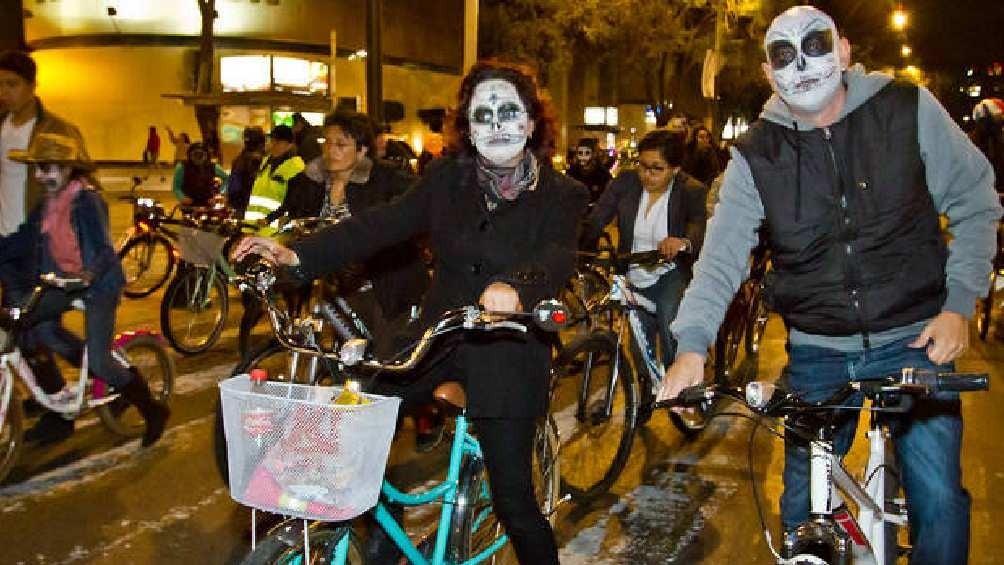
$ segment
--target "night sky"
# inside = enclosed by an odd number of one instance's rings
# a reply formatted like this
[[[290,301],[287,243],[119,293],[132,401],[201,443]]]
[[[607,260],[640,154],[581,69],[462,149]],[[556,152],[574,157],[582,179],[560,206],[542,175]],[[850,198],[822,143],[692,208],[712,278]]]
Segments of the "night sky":
[[[966,67],[1004,60],[1004,0],[904,0],[900,3],[909,14],[910,19],[906,32],[906,41],[913,49],[912,63],[929,70],[958,71]],[[899,49],[903,42],[889,26],[889,17],[896,2],[889,0],[820,0],[813,3],[833,16],[842,32],[853,44],[869,50],[875,60],[888,64],[900,63]]]

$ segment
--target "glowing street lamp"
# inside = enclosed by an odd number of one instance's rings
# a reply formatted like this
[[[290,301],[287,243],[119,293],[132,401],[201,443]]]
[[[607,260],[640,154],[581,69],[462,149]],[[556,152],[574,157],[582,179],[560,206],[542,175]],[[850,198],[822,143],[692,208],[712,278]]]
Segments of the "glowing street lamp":
[[[905,58],[909,57],[912,53],[912,48],[908,45],[902,45],[901,48],[901,56]]]
[[[891,18],[891,23],[893,28],[898,31],[901,31],[906,28],[908,21],[908,13],[900,6],[893,11]]]

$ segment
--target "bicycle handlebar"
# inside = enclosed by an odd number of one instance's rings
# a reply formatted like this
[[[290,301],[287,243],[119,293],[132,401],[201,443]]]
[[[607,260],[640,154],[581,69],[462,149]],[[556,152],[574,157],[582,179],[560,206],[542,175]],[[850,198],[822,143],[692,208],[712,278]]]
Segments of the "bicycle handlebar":
[[[820,403],[808,403],[768,382],[754,381],[741,388],[716,385],[691,387],[684,389],[676,399],[661,401],[655,404],[655,408],[666,408],[692,406],[717,397],[728,397],[736,400],[758,413],[770,416],[781,416],[810,411],[832,410],[834,402],[841,400],[853,392],[860,392],[872,398],[883,395],[929,396],[941,392],[968,392],[989,390],[989,375],[985,373],[957,372],[938,372],[926,369],[904,368],[901,372],[878,379],[851,380],[845,387],[830,398]]]
[[[633,265],[645,267],[655,266],[661,264],[670,264],[674,261],[667,260],[660,251],[656,250],[628,253],[618,253],[614,248],[602,248],[594,252],[581,251],[577,252],[577,256],[589,259],[594,263],[602,265],[607,265],[619,269],[625,269]]]
[[[524,332],[528,331],[527,325],[513,320],[519,318],[529,318],[539,327],[547,331],[556,331],[569,322],[568,308],[556,300],[541,301],[531,312],[508,312],[488,311],[478,306],[469,305],[443,313],[423,334],[406,360],[386,362],[366,357],[366,340],[355,339],[347,341],[335,351],[322,351],[313,338],[312,320],[292,321],[276,303],[271,289],[277,279],[274,267],[261,260],[246,257],[235,269],[239,273],[235,280],[241,290],[250,290],[265,306],[267,315],[275,337],[285,349],[310,356],[337,360],[348,366],[355,366],[375,371],[398,373],[412,371],[429,351],[439,336],[459,330],[476,330],[489,331],[506,329]]]

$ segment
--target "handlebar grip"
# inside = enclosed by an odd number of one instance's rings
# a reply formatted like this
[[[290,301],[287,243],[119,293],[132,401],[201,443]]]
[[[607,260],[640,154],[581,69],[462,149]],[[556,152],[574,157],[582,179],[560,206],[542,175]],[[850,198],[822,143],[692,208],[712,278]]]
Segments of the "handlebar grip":
[[[689,387],[682,390],[677,398],[657,402],[653,405],[655,409],[666,408],[689,406],[693,406],[701,403],[708,399],[710,394],[713,394],[711,388],[700,385]]]
[[[982,391],[989,391],[989,375],[986,373],[941,373],[937,375],[936,387],[936,391],[955,392]]]

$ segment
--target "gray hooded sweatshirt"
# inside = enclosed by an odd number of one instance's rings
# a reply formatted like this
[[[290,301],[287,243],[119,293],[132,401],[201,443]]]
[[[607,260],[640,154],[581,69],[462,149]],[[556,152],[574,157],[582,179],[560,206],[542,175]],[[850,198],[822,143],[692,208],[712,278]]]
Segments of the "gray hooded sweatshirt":
[[[1001,215],[1001,206],[994,188],[993,170],[986,158],[970,141],[928,90],[920,86],[918,106],[918,139],[928,187],[938,212],[948,217],[952,238],[946,270],[948,295],[942,309],[971,317],[977,298],[987,294],[991,264],[996,248],[997,223]],[[757,241],[756,230],[766,216],[749,165],[734,147],[732,157],[725,171],[718,204],[708,226],[703,249],[671,330],[678,341],[678,353],[692,352],[704,355],[714,341],[726,310],[740,284],[748,275],[748,256]],[[887,74],[865,73],[863,67],[855,65],[843,74],[848,96],[838,121],[859,107],[892,80]],[[862,335],[830,336],[809,334],[792,329],[788,337],[791,345],[814,345],[845,352],[863,350]],[[868,335],[871,345],[875,347],[920,334],[928,320]],[[764,105],[760,118],[791,128],[797,120],[776,93]],[[797,123],[800,131],[815,129],[812,124]]]

